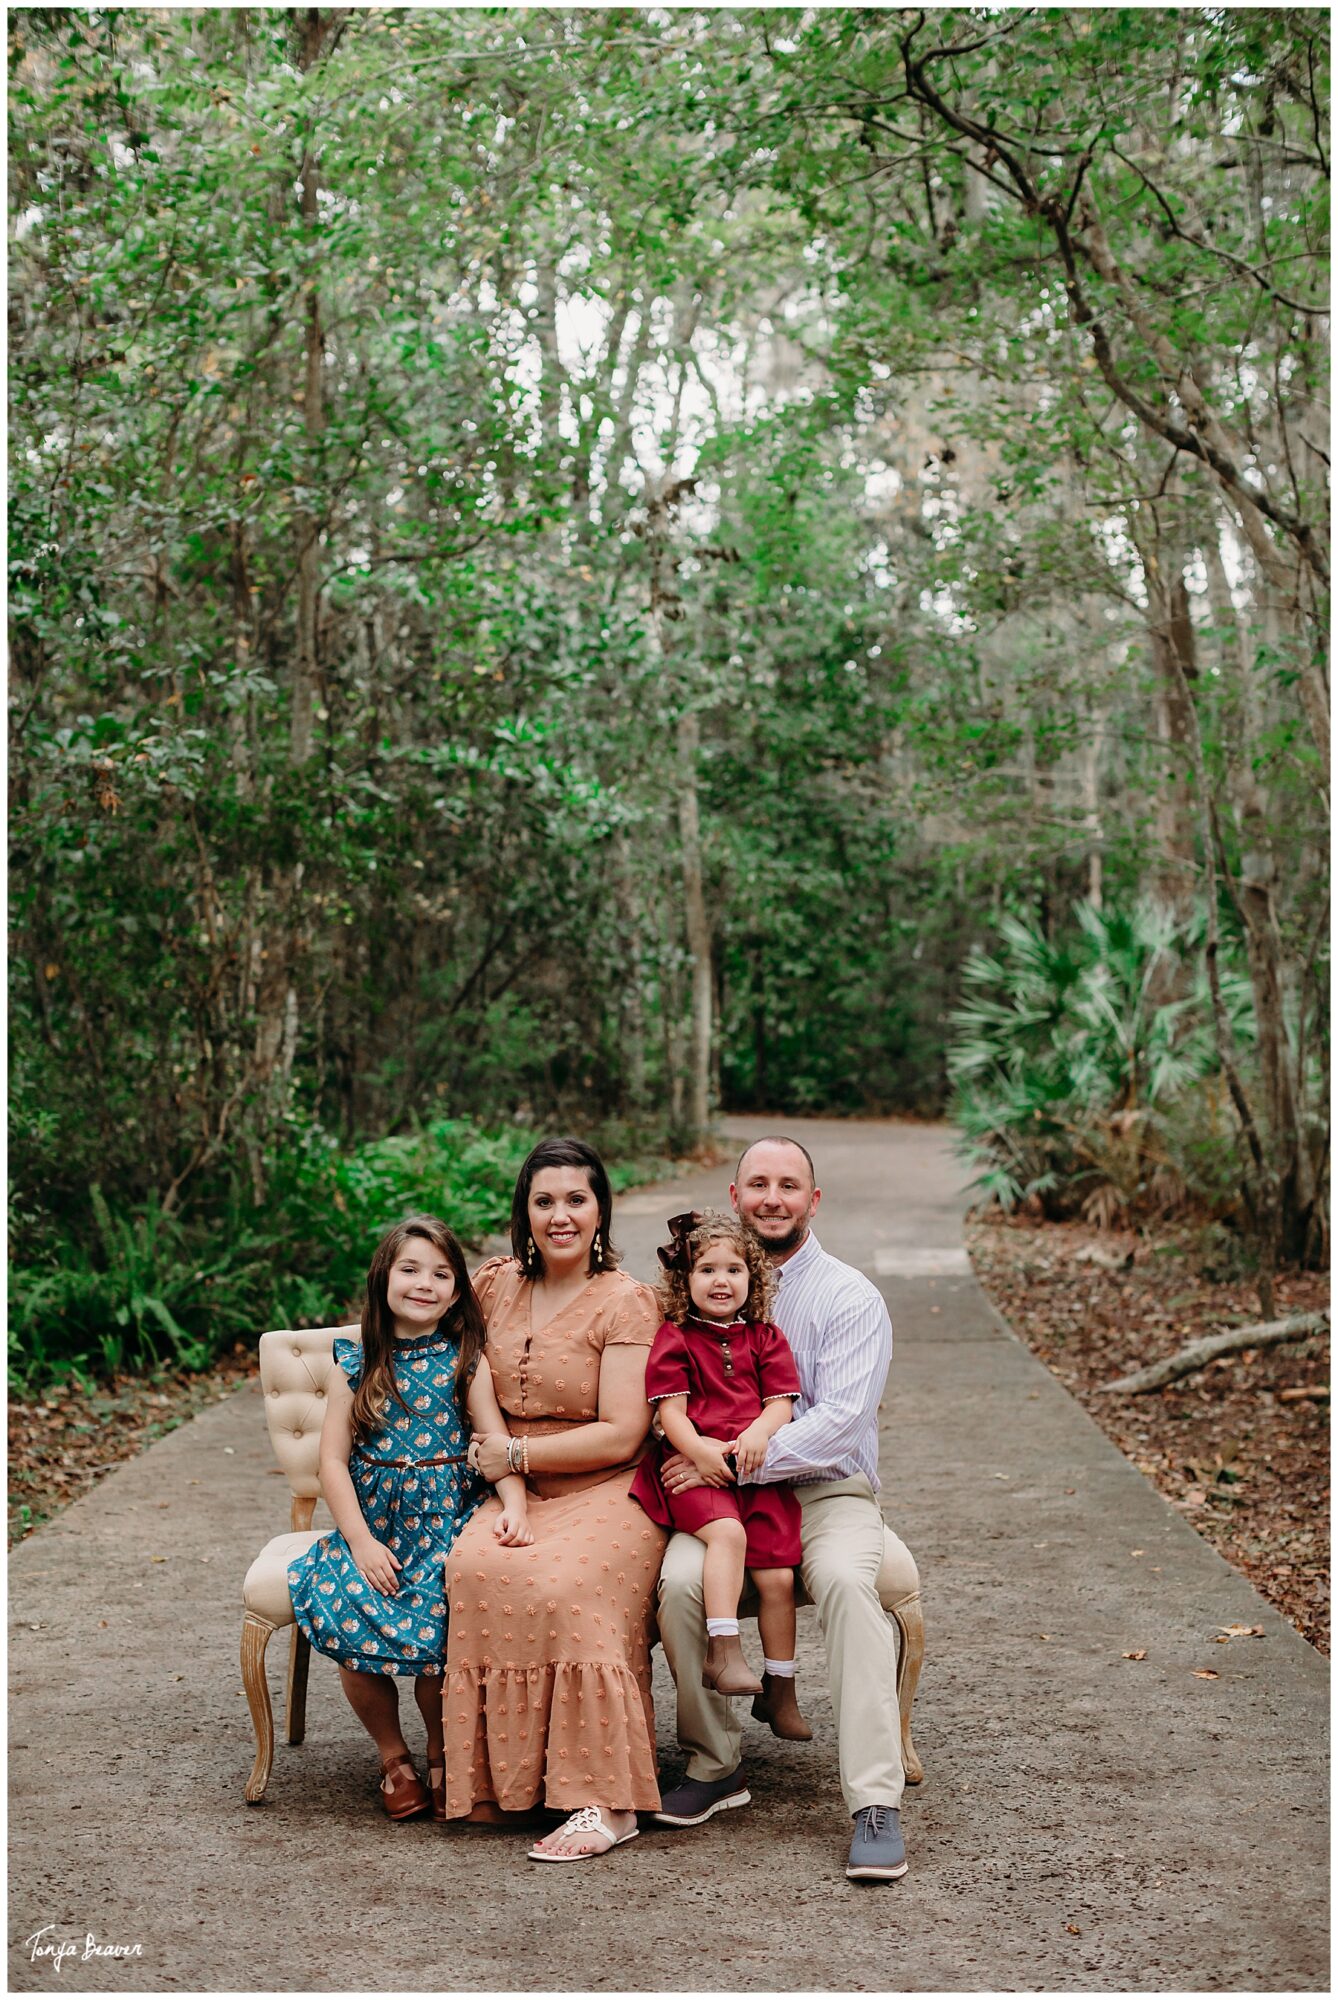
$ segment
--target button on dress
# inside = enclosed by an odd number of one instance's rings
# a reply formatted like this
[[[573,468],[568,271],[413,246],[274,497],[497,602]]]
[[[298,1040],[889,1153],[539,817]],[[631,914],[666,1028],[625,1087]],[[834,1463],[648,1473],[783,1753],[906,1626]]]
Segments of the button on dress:
[[[464,1457],[468,1435],[455,1388],[456,1342],[435,1330],[416,1339],[396,1342],[393,1365],[396,1383],[407,1409],[388,1397],[379,1429],[350,1454],[349,1472],[368,1528],[401,1561],[397,1593],[383,1595],[361,1576],[341,1531],[327,1533],[289,1567],[288,1581],[297,1622],[313,1646],[354,1670],[398,1676],[438,1675],[443,1672],[446,1614],[443,1568],[451,1547],[489,1489],[464,1463],[399,1466],[386,1461]],[[355,1389],[361,1377],[362,1343],[336,1337],[333,1355]]]
[[[585,1472],[531,1477],[527,1510],[536,1540],[530,1547],[501,1547],[491,1533],[501,1502],[488,1500],[455,1545],[447,1570],[450,1609],[444,1701],[448,1817],[463,1817],[481,1800],[516,1811],[542,1803],[565,1812],[586,1805],[651,1811],[659,1807],[649,1651],[655,1590],[666,1537],[629,1496],[634,1464]],[[483,1266],[473,1280],[487,1323],[487,1355],[510,1433],[538,1438],[597,1420],[600,1361],[607,1346],[650,1348],[659,1316],[651,1290],[621,1272],[600,1273],[537,1334],[530,1333],[531,1287],[514,1259],[499,1259]]]

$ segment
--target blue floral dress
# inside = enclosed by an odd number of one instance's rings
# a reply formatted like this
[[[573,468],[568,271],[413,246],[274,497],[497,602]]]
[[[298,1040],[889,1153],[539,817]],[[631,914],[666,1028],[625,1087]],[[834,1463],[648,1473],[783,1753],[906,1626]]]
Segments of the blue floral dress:
[[[396,1595],[381,1594],[360,1575],[342,1532],[330,1531],[289,1567],[288,1581],[297,1622],[313,1646],[354,1670],[400,1676],[435,1675],[443,1671],[447,1609],[442,1566],[458,1535],[490,1489],[463,1461],[468,1435],[455,1390],[456,1343],[450,1336],[437,1331],[395,1344],[395,1381],[408,1409],[388,1398],[381,1429],[351,1451],[349,1472],[369,1529],[401,1562]],[[334,1356],[355,1389],[362,1371],[361,1343],[337,1337]],[[424,1464],[432,1459],[455,1459],[455,1463]]]

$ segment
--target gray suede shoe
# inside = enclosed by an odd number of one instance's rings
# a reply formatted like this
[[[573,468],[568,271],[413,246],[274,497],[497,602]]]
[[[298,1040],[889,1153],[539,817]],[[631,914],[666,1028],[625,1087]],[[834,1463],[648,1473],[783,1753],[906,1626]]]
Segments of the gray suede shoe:
[[[855,1829],[846,1870],[848,1879],[867,1881],[888,1881],[900,1878],[907,1873],[908,1867],[897,1808],[875,1805],[863,1809],[854,1816]]]
[[[726,1778],[716,1781],[703,1781],[686,1778],[674,1789],[663,1795],[661,1809],[654,1814],[655,1821],[668,1826],[692,1826],[703,1822],[719,1811],[749,1805],[751,1796],[743,1780],[741,1766]]]

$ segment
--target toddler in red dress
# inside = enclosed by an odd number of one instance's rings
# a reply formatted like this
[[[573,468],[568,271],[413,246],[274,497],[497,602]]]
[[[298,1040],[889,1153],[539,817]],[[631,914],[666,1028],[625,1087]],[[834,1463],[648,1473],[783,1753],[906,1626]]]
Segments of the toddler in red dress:
[[[666,1316],[650,1351],[645,1394],[657,1407],[666,1447],[641,1462],[630,1491],[655,1523],[693,1534],[704,1543],[703,1590],[708,1639],[702,1684],[722,1694],[753,1694],[753,1712],[783,1738],[808,1741],[812,1732],[799,1711],[795,1690],[796,1619],[793,1570],[801,1560],[801,1506],[789,1487],[739,1483],[761,1466],[768,1441],[791,1417],[800,1385],[794,1357],[782,1332],[766,1318],[775,1291],[774,1275],[760,1239],[735,1216],[713,1211],[692,1211],[670,1219],[671,1243],[657,1252],[664,1270],[657,1292]],[[747,1570],[757,1590],[766,1684],[752,1675],[741,1649],[737,1610]],[[689,1457],[704,1483],[687,1491],[668,1492],[662,1479],[662,1460],[669,1450]]]

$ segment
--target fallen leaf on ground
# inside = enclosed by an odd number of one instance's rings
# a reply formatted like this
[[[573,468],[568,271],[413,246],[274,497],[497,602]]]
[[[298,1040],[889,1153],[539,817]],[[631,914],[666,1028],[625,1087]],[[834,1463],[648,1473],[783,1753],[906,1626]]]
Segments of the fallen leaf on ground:
[[[1192,1671],[1195,1677],[1211,1680],[1219,1678],[1220,1676],[1217,1670],[1207,1669],[1196,1669]]]
[[[1147,1649],[1137,1649],[1124,1652],[1122,1656],[1124,1659],[1134,1661],[1144,1661],[1147,1657]]]
[[[1068,1933],[1074,1936],[1081,1936],[1082,1934],[1080,1926],[1070,1922],[1066,1924],[1065,1928]]]
[[[1224,1643],[1235,1637],[1252,1636],[1264,1636],[1264,1629],[1262,1625],[1246,1625],[1238,1623],[1234,1623],[1225,1627],[1217,1628],[1220,1643]]]

